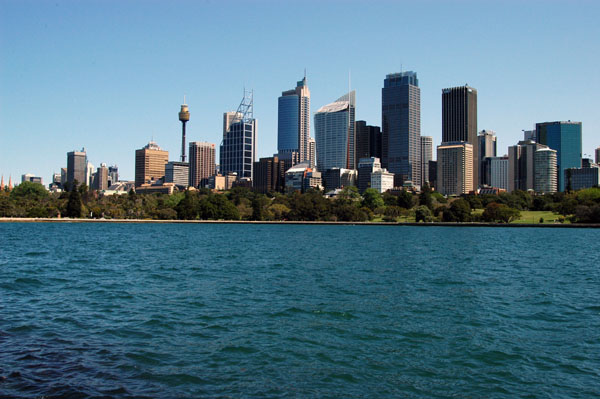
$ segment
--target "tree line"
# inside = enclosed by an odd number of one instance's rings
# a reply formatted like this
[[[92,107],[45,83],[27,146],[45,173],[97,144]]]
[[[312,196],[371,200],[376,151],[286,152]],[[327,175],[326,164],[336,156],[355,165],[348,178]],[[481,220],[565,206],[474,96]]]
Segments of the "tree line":
[[[39,183],[23,182],[11,191],[0,191],[0,217],[36,217],[53,218],[60,217],[83,218],[181,220],[332,221],[363,221],[470,222],[495,222],[508,223],[519,218],[522,211],[550,211],[556,213],[559,220],[567,220],[574,223],[600,223],[600,188],[593,188],[572,192],[536,195],[523,191],[499,194],[469,195],[448,199],[425,186],[420,194],[415,194],[406,190],[381,194],[373,189],[368,189],[361,195],[355,187],[345,187],[336,198],[330,199],[323,196],[323,192],[315,190],[285,194],[277,193],[261,194],[244,187],[237,187],[225,192],[213,192],[207,189],[189,190],[172,194],[137,194],[132,190],[128,194],[107,196],[88,190],[87,186],[75,184],[67,191],[60,193],[50,193]]]

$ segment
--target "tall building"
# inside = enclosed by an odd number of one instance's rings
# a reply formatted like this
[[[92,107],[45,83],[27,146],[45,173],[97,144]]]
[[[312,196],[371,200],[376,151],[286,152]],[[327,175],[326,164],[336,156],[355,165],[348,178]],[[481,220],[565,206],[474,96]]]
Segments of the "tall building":
[[[349,186],[355,186],[356,184],[357,171],[354,169],[337,168],[333,168],[322,172],[322,178],[326,193],[327,192],[337,189],[340,189]]]
[[[316,164],[316,143],[315,139],[311,137],[308,141],[308,154],[309,152],[308,160],[311,168],[315,168]]]
[[[96,169],[92,163],[88,161],[87,163],[86,170],[86,180],[85,184],[87,185],[90,190],[94,187],[94,179],[95,171]]]
[[[477,90],[466,85],[461,87],[447,88],[442,90],[442,142],[455,142],[459,141],[466,142],[472,145],[473,152],[472,171],[474,185],[477,186],[479,179],[479,169],[478,165],[479,159],[477,137]],[[442,176],[438,175],[438,186],[442,179]]]
[[[274,192],[280,192],[284,191],[285,183],[285,166],[284,161],[279,159],[277,155],[272,157],[262,158],[254,164],[254,175],[253,186],[255,190],[262,193]]]
[[[557,191],[557,151],[549,148],[541,148],[534,152],[534,169],[535,173],[534,184],[534,191],[540,193],[553,193]]]
[[[141,149],[136,150],[135,155],[135,186],[138,187],[146,183],[154,183],[163,178],[165,174],[165,166],[168,161],[168,151],[162,150],[155,142],[151,141]]]
[[[296,191],[300,191],[304,192],[310,189],[322,189],[322,178],[321,173],[314,169],[310,168],[308,162],[303,162],[295,165],[286,171],[285,178],[285,183],[286,191],[291,192]]]
[[[94,189],[99,190],[107,190],[109,186],[108,185],[109,171],[107,166],[105,163],[101,163],[101,165],[97,170],[96,174],[95,175],[94,185]]]
[[[315,115],[315,132],[316,146],[317,168],[322,171],[333,168],[356,169],[355,156],[355,90],[351,92],[341,97],[334,102],[320,108]]]
[[[382,167],[395,174],[395,186],[402,186],[405,181],[410,180],[416,187],[421,184],[421,167],[420,155],[421,151],[420,132],[421,125],[420,108],[420,90],[416,72],[409,71],[399,73],[387,74],[382,91]]]
[[[187,188],[189,185],[189,163],[187,162],[169,161],[165,166],[165,183],[172,183],[180,187]],[[190,162],[192,159],[192,152],[190,149]]]
[[[244,96],[236,112],[228,112],[224,114],[224,122],[230,125],[224,125],[224,132],[223,139],[220,146],[220,172],[224,175],[231,173],[236,173],[239,178],[253,179],[253,166],[256,156],[256,146],[257,122],[253,116],[253,94],[250,92],[244,92]]]
[[[552,122],[536,123],[536,132],[537,142],[557,151],[557,156],[558,190],[562,192],[566,189],[564,175],[564,171],[569,168],[580,168],[582,155],[582,122],[560,121]]]
[[[536,131],[534,130],[523,130],[523,141],[537,141],[536,136]]]
[[[600,169],[597,164],[591,163],[586,163],[580,168],[571,168],[565,170],[565,174],[566,186],[570,185],[572,190],[579,190],[594,187],[600,185]]]
[[[200,185],[201,181],[215,175],[215,161],[216,153],[215,144],[204,142],[189,142],[189,173],[188,184],[193,187],[198,188]]]
[[[297,152],[299,155],[300,163],[310,159],[309,143],[310,135],[310,92],[306,83],[306,75],[302,80],[297,82],[297,88],[282,92],[282,96],[278,100],[278,151],[280,154],[286,152]]]
[[[494,188],[500,188],[498,189],[508,190],[508,170],[509,160],[508,156],[503,156],[501,157],[490,157],[486,158],[486,162],[490,165],[487,169],[489,173],[489,185]]]
[[[479,173],[479,186],[487,185],[491,185],[489,178],[489,172],[486,168],[490,165],[489,162],[485,162],[485,159],[489,157],[496,157],[497,151],[497,145],[495,132],[490,130],[482,130],[477,137],[478,141]]]
[[[185,96],[184,98],[184,104],[181,105],[180,111],[178,115],[179,119],[182,123],[182,134],[181,157],[181,162],[186,162],[186,155],[185,151],[186,141],[186,123],[190,120],[190,115],[188,106],[185,102]]]
[[[383,193],[394,188],[394,173],[389,172],[385,169],[381,169],[374,171],[371,175],[371,187],[380,193]]]
[[[87,164],[87,157],[86,153],[84,149],[81,151],[73,151],[67,153],[67,169],[66,182],[70,184],[76,181],[80,184],[86,184]]]
[[[109,179],[110,185],[116,184],[119,180],[119,176],[118,169],[117,165],[113,165],[108,167]]]
[[[598,147],[597,149],[596,147],[595,154],[595,160],[596,164],[600,164],[600,147]]]
[[[540,149],[548,147],[537,143],[531,141],[520,141],[517,145],[508,147],[508,191],[521,190],[525,191],[530,190],[535,190],[535,152]]]
[[[368,158],[372,157],[381,158],[382,135],[380,127],[376,126],[367,125],[365,121],[355,121],[356,143],[356,153],[355,158],[357,162],[362,158]]]
[[[430,136],[420,136],[421,146],[420,153],[421,171],[421,187],[427,183],[431,186],[430,182],[429,173],[429,163],[433,158],[433,138]]]
[[[467,194],[475,189],[473,175],[473,146],[469,143],[462,141],[443,143],[437,147],[437,191],[444,195],[456,195]]]
[[[379,158],[373,157],[368,158],[360,158],[358,164],[358,168],[357,187],[360,193],[363,193],[366,189],[371,187],[371,174],[381,169],[381,163]]]

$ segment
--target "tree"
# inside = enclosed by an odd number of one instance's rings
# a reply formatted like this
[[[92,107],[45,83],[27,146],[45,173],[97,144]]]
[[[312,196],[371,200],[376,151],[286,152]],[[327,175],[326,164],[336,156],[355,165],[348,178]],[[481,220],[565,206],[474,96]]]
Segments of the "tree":
[[[415,210],[415,219],[417,223],[421,221],[425,222],[429,222],[433,221],[433,216],[431,210],[425,205],[419,205]]]
[[[469,204],[466,200],[462,199],[457,199],[450,204],[450,207],[445,209],[443,213],[443,222],[467,222],[471,220],[471,209]]]
[[[431,190],[428,184],[426,182],[421,189],[421,193],[419,196],[419,205],[426,206],[431,212],[433,209],[433,200],[431,194]]]
[[[66,211],[66,217],[78,218],[82,217],[83,207],[80,191],[78,189],[77,184],[78,183],[74,182],[70,191],[67,204]]]
[[[406,190],[402,190],[398,196],[397,201],[397,205],[401,207],[406,209],[410,209],[414,206],[413,194]]]
[[[199,200],[196,194],[190,190],[186,190],[183,198],[177,205],[175,209],[177,213],[177,217],[180,219],[185,219],[190,220],[197,219],[199,211]]]
[[[484,211],[482,215],[482,219],[487,222],[502,222],[507,223],[520,217],[520,213],[518,209],[511,208],[504,204],[500,204],[493,202],[488,204]]]
[[[49,197],[48,191],[39,183],[35,183],[27,181],[20,184],[13,189],[10,193],[10,197],[13,199],[23,199],[38,200]]]
[[[363,198],[362,205],[374,211],[375,209],[384,205],[384,201],[380,193],[376,190],[372,188],[367,188],[363,194]]]

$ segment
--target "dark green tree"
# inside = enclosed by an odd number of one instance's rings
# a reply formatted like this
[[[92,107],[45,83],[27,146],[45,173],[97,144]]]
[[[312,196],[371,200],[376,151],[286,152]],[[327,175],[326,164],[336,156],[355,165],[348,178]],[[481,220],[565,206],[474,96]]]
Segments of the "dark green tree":
[[[68,200],[66,208],[66,216],[73,218],[81,218],[83,211],[83,206],[80,193],[76,180],[72,185],[71,190],[69,194]]]
[[[384,206],[384,201],[380,193],[376,190],[372,188],[367,188],[364,192],[362,196],[363,197],[362,206],[369,208],[372,211],[379,207]]]
[[[471,209],[469,203],[465,200],[461,198],[453,201],[448,208],[445,209],[443,213],[443,222],[466,222],[471,221]]]

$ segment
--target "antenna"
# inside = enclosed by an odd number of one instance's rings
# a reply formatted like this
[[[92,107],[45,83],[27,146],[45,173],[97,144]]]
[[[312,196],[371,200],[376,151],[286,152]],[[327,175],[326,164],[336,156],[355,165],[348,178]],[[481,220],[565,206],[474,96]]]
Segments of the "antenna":
[[[183,105],[186,105],[186,96],[184,93]]]

